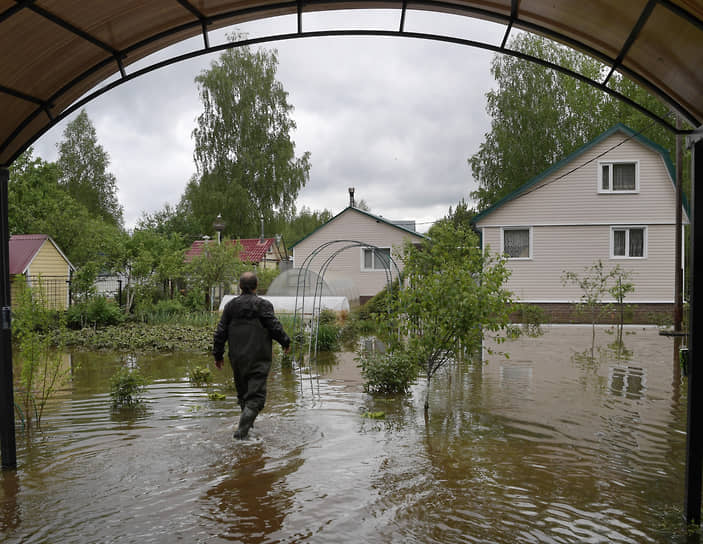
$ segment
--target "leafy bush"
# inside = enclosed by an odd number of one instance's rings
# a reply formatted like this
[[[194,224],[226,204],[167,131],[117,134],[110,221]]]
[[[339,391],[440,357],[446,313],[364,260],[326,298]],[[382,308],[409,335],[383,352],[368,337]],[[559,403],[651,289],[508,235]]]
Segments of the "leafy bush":
[[[339,349],[340,328],[333,324],[320,323],[317,334],[317,347],[318,351],[335,351]]]
[[[110,394],[112,401],[113,407],[131,406],[135,406],[139,404],[143,401],[142,396],[148,383],[146,379],[138,370],[123,367],[111,376],[110,385]]]
[[[207,367],[196,366],[188,370],[188,375],[189,381],[196,386],[200,386],[205,385],[211,382],[212,378],[212,371]]]
[[[325,309],[320,312],[319,317],[319,324],[335,324],[337,320],[336,314],[333,310]]]
[[[361,373],[365,381],[364,387],[367,392],[386,393],[405,393],[417,377],[419,368],[409,355],[402,351],[394,351],[394,352],[366,354],[359,358]]]
[[[522,312],[522,327],[524,332],[529,336],[534,337],[541,336],[543,332],[541,325],[546,322],[547,317],[546,312],[541,307],[534,305],[527,304],[521,306]]]
[[[118,325],[124,321],[124,315],[118,305],[102,296],[96,296],[85,302],[81,302],[73,305],[67,310],[66,316],[67,326],[74,329],[79,329],[87,326],[91,326],[95,328],[113,325]]]

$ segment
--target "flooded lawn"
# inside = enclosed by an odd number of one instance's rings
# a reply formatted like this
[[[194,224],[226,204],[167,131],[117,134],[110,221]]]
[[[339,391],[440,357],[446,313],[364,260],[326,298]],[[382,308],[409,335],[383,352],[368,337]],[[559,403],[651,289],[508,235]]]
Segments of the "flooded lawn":
[[[210,363],[208,356],[140,356],[134,361],[151,380],[145,411],[116,413],[110,409],[109,377],[126,360],[117,355],[77,354],[75,382],[45,417],[43,432],[28,440],[18,431],[18,471],[3,471],[0,492],[0,541],[50,543],[158,542],[475,543],[683,542],[680,519],[684,484],[686,397],[678,373],[673,340],[659,336],[656,328],[626,328],[624,350],[613,344],[614,336],[600,328],[592,350],[590,327],[553,326],[541,338],[523,338],[497,347],[511,356],[488,355],[483,365],[458,365],[433,381],[429,422],[423,416],[424,383],[419,383],[409,398],[374,398],[364,393],[352,354],[344,353],[320,366],[319,380],[276,366],[269,380],[269,399],[247,442],[235,442],[231,437],[239,411],[232,393],[223,401],[209,400],[206,389],[192,386],[185,378],[189,367]],[[366,412],[385,412],[383,420],[362,417]],[[214,374],[222,383],[231,375]]]

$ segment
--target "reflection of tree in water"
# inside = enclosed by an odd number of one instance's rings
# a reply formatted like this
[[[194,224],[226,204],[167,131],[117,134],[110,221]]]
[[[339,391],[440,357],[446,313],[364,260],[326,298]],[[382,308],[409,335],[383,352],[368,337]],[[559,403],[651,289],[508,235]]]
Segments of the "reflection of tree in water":
[[[282,528],[283,521],[293,505],[294,492],[285,486],[286,477],[297,470],[305,461],[299,456],[291,455],[286,463],[282,464],[273,462],[265,456],[263,448],[254,447],[242,457],[235,461],[233,467],[221,471],[227,476],[206,492],[203,500],[207,502],[205,516],[216,522],[218,528],[224,528],[221,537],[227,540],[251,543],[271,541],[274,534]]]

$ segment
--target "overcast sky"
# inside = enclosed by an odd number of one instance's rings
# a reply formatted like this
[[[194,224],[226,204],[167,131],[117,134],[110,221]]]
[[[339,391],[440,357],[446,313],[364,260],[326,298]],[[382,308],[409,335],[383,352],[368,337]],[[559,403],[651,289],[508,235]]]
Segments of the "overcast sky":
[[[466,159],[476,152],[490,126],[484,94],[495,85],[489,70],[492,54],[480,49],[425,40],[370,37],[299,38],[260,46],[279,50],[278,77],[288,94],[297,128],[292,135],[298,156],[308,150],[311,154],[310,180],[300,194],[296,206],[339,213],[348,203],[348,187],[356,187],[356,198],[365,200],[373,213],[395,220],[414,219],[422,232],[476,187]],[[192,132],[201,107],[194,78],[218,56],[202,56],[154,72],[119,87],[85,106],[97,132],[98,141],[111,156],[110,171],[116,176],[126,227],[132,227],[143,212],[159,210],[165,203],[176,204],[194,170]],[[499,45],[505,28],[501,25],[448,15],[408,12],[405,29],[409,31],[435,32]],[[309,14],[303,18],[304,31],[350,27],[351,16],[357,28],[398,29],[398,11]],[[237,27],[251,37],[296,31],[297,18],[284,17]],[[35,153],[48,161],[57,159],[56,148],[69,117],[34,144]],[[202,47],[202,37],[197,37],[159,54],[157,59]],[[225,42],[225,30],[211,33],[211,45]]]

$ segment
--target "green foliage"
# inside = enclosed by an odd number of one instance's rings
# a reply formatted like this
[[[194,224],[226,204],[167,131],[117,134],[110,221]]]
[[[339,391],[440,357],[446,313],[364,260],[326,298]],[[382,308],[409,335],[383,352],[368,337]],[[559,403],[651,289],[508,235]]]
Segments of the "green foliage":
[[[116,226],[121,226],[123,212],[117,197],[117,186],[115,176],[107,170],[110,162],[108,154],[98,142],[95,129],[85,110],[81,110],[78,116],[65,127],[62,140],[57,145],[59,152],[58,166],[60,174],[59,182],[75,200],[87,208],[91,215],[100,217],[104,220]]]
[[[327,309],[323,309],[320,313],[318,318],[320,324],[334,324],[337,322],[337,318],[336,314],[333,310]]]
[[[406,242],[403,255],[405,286],[391,302],[395,305],[395,319],[389,319],[387,315],[380,314],[379,325],[387,330],[383,340],[391,341],[391,350],[403,350],[407,357],[423,369],[429,383],[436,371],[450,361],[460,359],[467,350],[472,351],[481,345],[484,335],[488,330],[497,333],[508,325],[513,305],[512,294],[503,287],[509,275],[503,258],[481,250],[477,235],[468,227],[463,225],[456,227],[450,223],[441,223],[432,229],[431,240],[424,240],[420,249]],[[424,406],[428,410],[428,397]]]
[[[124,320],[124,314],[117,304],[113,301],[109,300],[102,296],[95,296],[86,301],[73,304],[66,312],[66,321],[67,326],[74,329],[78,329],[89,326],[96,328],[121,324]]]
[[[148,382],[144,376],[136,369],[130,369],[122,366],[110,379],[110,394],[112,401],[113,407],[133,407],[143,402],[142,396],[146,389]]]
[[[191,384],[198,387],[209,384],[212,380],[212,372],[210,368],[203,366],[195,366],[197,367],[190,368],[188,372],[188,378]]]
[[[582,292],[578,306],[579,311],[586,314],[589,318],[593,327],[593,334],[595,338],[595,326],[608,313],[612,311],[612,305],[603,303],[603,297],[608,293],[616,299],[619,309],[621,326],[624,319],[624,297],[635,289],[634,284],[629,281],[632,275],[630,271],[625,271],[619,265],[607,270],[600,259],[592,265],[584,269],[583,273],[579,274],[566,270],[562,274],[562,284],[573,284],[579,287]]]
[[[394,352],[380,353],[376,352],[362,355],[358,360],[362,376],[365,382],[364,387],[367,392],[390,394],[395,393],[406,393],[412,383],[416,380],[419,368],[414,357],[410,357],[407,351],[399,350]]]
[[[340,329],[336,324],[328,323],[320,323],[317,332],[317,347],[318,351],[335,351],[339,349]]]
[[[48,308],[40,281],[34,289],[24,284],[24,280],[21,276],[15,281],[19,282],[12,321],[12,332],[17,348],[17,361],[19,365],[19,379],[16,388],[16,404],[22,407],[25,427],[29,430],[33,423],[40,426],[44,410],[48,401],[55,392],[71,380],[71,365],[65,363],[63,357],[63,337],[60,333],[65,324],[62,312],[53,311]],[[56,336],[56,350],[52,344],[51,336],[47,333],[52,330],[59,332]]]
[[[633,292],[635,289],[634,283],[630,281],[632,277],[632,272],[623,270],[620,265],[616,265],[612,272],[613,278],[613,285],[609,288],[608,292],[615,298],[617,306],[619,318],[619,324],[622,326],[625,320],[625,312],[626,310],[624,300],[627,294]]]
[[[520,306],[522,317],[522,328],[525,334],[532,337],[542,336],[543,332],[541,325],[546,322],[546,314],[542,308],[538,306],[530,304],[524,304]]]
[[[242,272],[250,268],[241,262],[238,256],[241,250],[241,245],[237,242],[225,240],[221,243],[212,242],[205,245],[202,254],[194,258],[188,268],[192,283],[203,292],[208,293],[210,289],[220,285],[229,285],[237,283]]]
[[[299,157],[295,157],[295,144],[290,138],[296,127],[292,115],[293,107],[287,102],[287,93],[276,77],[278,59],[276,50],[252,49],[248,45],[227,50],[196,78],[203,108],[193,132],[197,173],[189,182],[182,200],[191,211],[202,232],[211,232],[213,219],[220,213],[225,223],[225,234],[237,237],[251,237],[259,233],[260,218],[270,225],[277,214],[288,219],[292,217],[298,193],[308,180],[310,165],[308,152]],[[241,36],[229,35],[230,40],[236,41]]]
[[[550,166],[619,122],[623,123],[637,131],[644,131],[645,136],[667,149],[674,150],[674,136],[647,117],[623,102],[589,85],[550,69],[509,55],[496,54],[492,62],[491,71],[498,86],[487,93],[487,111],[492,119],[491,127],[479,149],[469,160],[474,179],[478,181],[478,189],[470,194],[480,211],[493,204]],[[565,67],[596,80],[601,80],[604,66],[591,57],[535,34],[523,33],[513,38],[508,44],[510,48]],[[663,116],[668,114],[667,107],[642,88],[616,73],[608,86]]]
[[[101,329],[85,328],[80,330],[68,331],[63,332],[60,336],[65,345],[78,348],[97,350],[121,351],[129,353],[151,351],[165,352],[178,351],[201,353],[210,353],[212,346],[212,339],[215,325],[188,325],[166,324],[156,326],[138,323],[125,323],[119,326],[109,326]],[[56,340],[58,336],[54,335],[51,340]]]
[[[291,217],[278,214],[271,225],[273,231],[281,234],[283,242],[289,246],[299,241],[327,222],[332,219],[333,215],[330,211],[326,209],[322,211],[312,211],[308,208],[304,206],[297,214]]]
[[[263,268],[255,270],[257,276],[258,282],[257,293],[260,295],[265,295],[274,279],[280,274],[280,270],[276,267],[274,268]]]
[[[19,157],[13,164],[10,170],[8,209],[8,219],[11,234],[43,233],[51,236],[72,263],[79,268],[91,261],[98,263],[98,267],[110,269],[121,260],[124,234],[119,227],[91,214],[87,208],[70,195],[68,191],[59,184],[59,171],[56,164],[33,158],[31,149]]]

